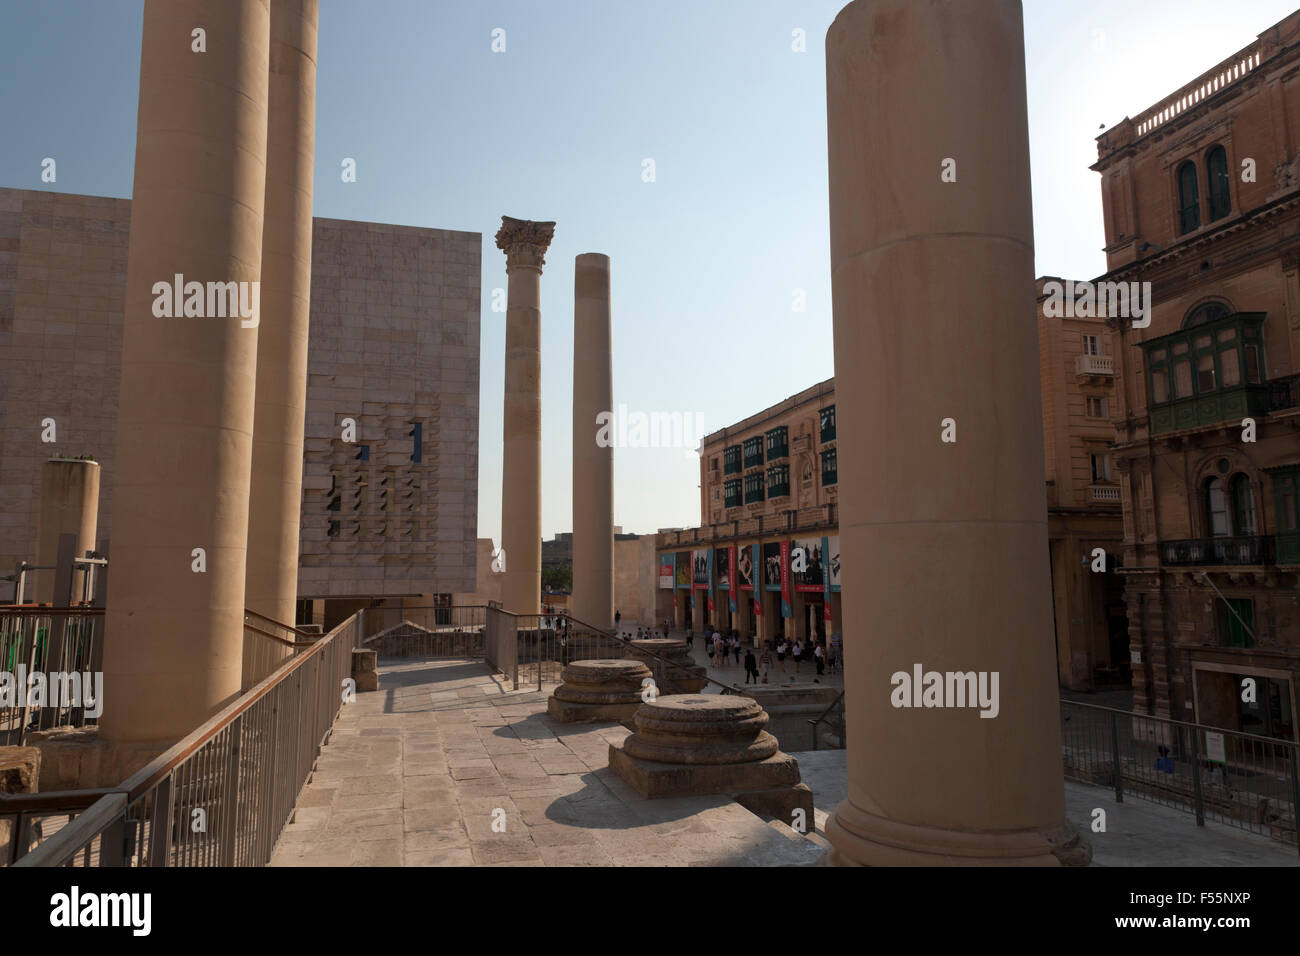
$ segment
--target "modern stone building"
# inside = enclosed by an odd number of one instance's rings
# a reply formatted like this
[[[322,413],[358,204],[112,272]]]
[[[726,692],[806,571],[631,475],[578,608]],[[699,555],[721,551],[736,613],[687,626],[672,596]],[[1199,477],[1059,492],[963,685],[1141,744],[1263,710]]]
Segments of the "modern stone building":
[[[800,638],[841,631],[835,383],[831,378],[743,421],[705,437],[701,459],[701,504],[706,526],[659,534],[659,618],[676,616],[679,624],[690,620],[697,630],[707,622],[767,639],[780,632]],[[1127,679],[1127,639],[1122,586],[1114,567],[1122,539],[1119,487],[1108,452],[1115,431],[1109,417],[1113,403],[1112,334],[1102,319],[1045,314],[1043,286],[1055,279],[1039,278],[1038,324],[1052,574],[1060,684],[1084,691]],[[1111,557],[1102,571],[1092,571],[1096,547]],[[792,554],[802,545],[808,569],[795,571]],[[733,597],[731,563],[739,564],[740,590]],[[757,616],[753,594],[755,567],[760,578]]]
[[[479,321],[481,236],[477,233],[322,219],[314,220],[299,591],[301,620],[327,621],[371,597],[450,595],[474,587],[478,460]],[[0,190],[0,408],[0,568],[35,559],[41,464],[52,456],[93,454],[102,467],[97,550],[111,553],[114,435],[119,383],[130,200],[5,189]],[[355,421],[355,441],[344,442],[345,418]],[[337,602],[325,618],[324,600]]]
[[[1123,569],[1130,630],[1135,708],[1145,712],[1295,740],[1296,680],[1300,673],[1300,533],[1296,503],[1300,485],[1300,157],[1295,142],[1300,123],[1300,19],[1298,12],[1268,29],[1252,44],[1134,117],[1125,119],[1097,138],[1109,271],[1097,281],[1150,283],[1154,304],[1146,326],[1124,317],[1112,320],[1116,333],[1115,453],[1124,519]],[[1241,681],[1256,678],[1257,701],[1242,702]]]

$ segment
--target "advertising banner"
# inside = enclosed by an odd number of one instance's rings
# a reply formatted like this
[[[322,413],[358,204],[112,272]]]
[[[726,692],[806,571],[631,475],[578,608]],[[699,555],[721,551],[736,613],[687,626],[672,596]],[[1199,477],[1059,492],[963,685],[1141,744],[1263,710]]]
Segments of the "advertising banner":
[[[729,612],[734,615],[738,610],[736,596],[738,587],[729,587],[728,596]],[[727,548],[727,562],[729,570],[736,568],[736,549],[734,545]]]
[[[693,590],[707,590],[709,586],[710,561],[711,549],[697,549],[692,552],[693,584]]]
[[[707,603],[706,607],[711,619],[715,609],[715,597],[713,567],[715,550],[711,548],[707,550],[707,567],[706,574],[707,596]]]
[[[758,566],[756,552],[757,545],[752,547],[743,547],[739,549],[735,565],[737,578],[739,582],[739,590],[753,590],[755,570]]]
[[[831,597],[831,580],[829,538],[824,535],[821,540],[822,544],[822,552],[824,559],[822,563],[823,589],[823,618],[827,625],[827,631],[832,618],[831,610],[832,606]]]
[[[674,584],[674,561],[672,555],[665,555],[660,557],[659,574],[659,589],[672,589]]]
[[[762,545],[762,572],[764,589],[770,591],[782,591],[782,555],[783,545],[779,543],[768,543]]]
[[[676,556],[675,587],[682,589],[689,589],[691,584],[691,556],[690,552],[678,552]]]
[[[782,541],[779,545],[781,604],[781,616],[785,618],[791,618],[793,614],[790,598],[791,594],[790,589],[789,564],[790,546],[788,541]]]
[[[714,576],[715,587],[722,590],[730,590],[731,568],[731,548],[717,548],[714,553],[714,565],[715,571]]]
[[[832,591],[837,592],[841,591],[840,574],[840,540],[838,534],[827,537],[827,552],[828,558],[827,562],[830,572],[830,587]]]
[[[826,585],[823,572],[826,552],[826,538],[802,538],[791,541],[791,560],[789,564],[789,572],[795,591],[802,593],[822,593]]]
[[[762,615],[762,608],[761,593],[757,584],[758,577],[761,573],[760,546],[755,543],[752,547],[751,573],[752,577],[752,596],[754,607],[754,614],[756,619]]]

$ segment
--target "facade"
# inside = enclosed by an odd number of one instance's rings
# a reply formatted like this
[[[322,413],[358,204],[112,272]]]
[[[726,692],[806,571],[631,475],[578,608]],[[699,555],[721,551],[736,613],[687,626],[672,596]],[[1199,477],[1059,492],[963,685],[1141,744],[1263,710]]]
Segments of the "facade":
[[[478,446],[478,361],[481,236],[476,233],[318,219],[314,221],[299,597],[315,604],[318,623],[325,599],[347,606],[371,597],[439,595],[474,587]],[[35,561],[41,466],[50,457],[93,455],[102,467],[97,550],[111,555],[115,423],[121,373],[122,321],[131,202],[116,199],[3,188],[0,193],[0,376],[0,568]],[[355,441],[344,442],[344,418],[356,422]],[[309,605],[303,604],[298,618],[311,621]]]
[[[802,639],[841,631],[841,602],[835,390],[832,378],[744,421],[705,437],[702,447],[701,503],[707,526],[659,534],[659,618],[676,616],[679,625],[733,627],[764,641],[782,633]],[[1109,457],[1114,428],[1110,421],[1114,387],[1113,334],[1102,319],[1052,315],[1043,287],[1055,278],[1039,278],[1038,328],[1050,544],[1059,682],[1082,691],[1127,680],[1127,628],[1121,581],[1114,568],[1123,538],[1119,485]],[[753,568],[760,568],[758,602],[753,599]],[[740,585],[733,596],[731,566],[739,566]],[[1094,572],[1096,548],[1109,555]],[[805,569],[799,570],[796,549],[803,548]]]
[[[1128,683],[1128,639],[1122,580],[1115,570],[1123,539],[1119,484],[1109,447],[1115,436],[1110,417],[1114,404],[1114,336],[1102,318],[1061,314],[1048,292],[1065,283],[1057,277],[1038,278],[1038,336],[1042,398],[1049,541],[1059,684],[1068,689],[1083,690]]]
[[[659,591],[656,619],[673,618],[678,626],[734,628],[763,642],[783,633],[800,638],[836,633],[840,630],[839,559],[836,499],[838,487],[834,379],[817,384],[739,423],[705,436],[701,443],[701,512],[706,523],[700,528],[660,533],[657,540]],[[790,555],[793,547],[803,547],[805,554],[799,570],[792,570]]]
[[[1109,270],[1099,281],[1152,283],[1149,325],[1116,317],[1116,461],[1124,518],[1123,568],[1130,634],[1135,709],[1294,741],[1297,679],[1300,674],[1300,535],[1296,504],[1300,481],[1300,154],[1292,144],[1300,124],[1300,12],[1267,29],[1257,41],[1148,109],[1097,137]],[[1255,695],[1245,692],[1247,677],[1255,679]]]

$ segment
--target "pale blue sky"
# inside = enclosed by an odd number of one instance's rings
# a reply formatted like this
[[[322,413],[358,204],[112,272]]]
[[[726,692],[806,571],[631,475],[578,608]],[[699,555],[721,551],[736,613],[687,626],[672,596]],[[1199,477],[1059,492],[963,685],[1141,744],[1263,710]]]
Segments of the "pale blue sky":
[[[543,529],[546,537],[571,528],[570,488],[573,261],[579,252],[604,252],[612,257],[615,401],[632,410],[697,413],[709,431],[733,423],[832,374],[823,41],[842,0],[607,0],[321,0],[315,215],[476,231],[483,233],[479,534],[499,539],[504,315],[491,311],[492,289],[505,286],[504,258],[491,242],[502,215],[558,221],[543,280]],[[1038,273],[1090,278],[1105,269],[1098,176],[1090,171],[1099,127],[1136,114],[1239,49],[1292,10],[1281,0],[1164,0],[1081,2],[1026,0],[1025,23]],[[124,197],[131,191],[142,0],[0,1],[0,186]],[[616,450],[615,523],[641,532],[699,522],[698,461],[679,450]],[[48,155],[58,160],[57,184],[40,183],[40,161]],[[341,158],[357,158],[358,182],[340,182]],[[491,53],[491,32],[506,30],[506,53]],[[791,51],[793,29],[806,30],[807,51]],[[794,289],[806,290],[807,312],[791,311]],[[645,157],[656,162],[657,182],[641,181]]]

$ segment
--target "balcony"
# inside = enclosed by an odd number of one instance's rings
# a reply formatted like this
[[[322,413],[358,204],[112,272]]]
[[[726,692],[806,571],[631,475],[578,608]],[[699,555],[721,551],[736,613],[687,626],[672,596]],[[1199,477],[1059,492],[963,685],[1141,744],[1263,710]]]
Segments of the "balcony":
[[[1076,378],[1089,379],[1114,377],[1114,357],[1095,355],[1082,354],[1076,357],[1075,369]]]
[[[1274,563],[1274,538],[1270,536],[1242,536],[1166,541],[1160,541],[1161,564],[1168,566],[1246,565],[1251,566],[1269,565]]]
[[[1300,375],[1292,375],[1268,381],[1268,410],[1272,412],[1300,407]]]
[[[1089,485],[1090,492],[1089,499],[1094,502],[1109,502],[1118,503],[1121,499],[1120,489],[1118,485]]]
[[[1150,407],[1150,430],[1153,435],[1173,431],[1238,422],[1244,417],[1266,414],[1269,410],[1271,386],[1247,384]]]

